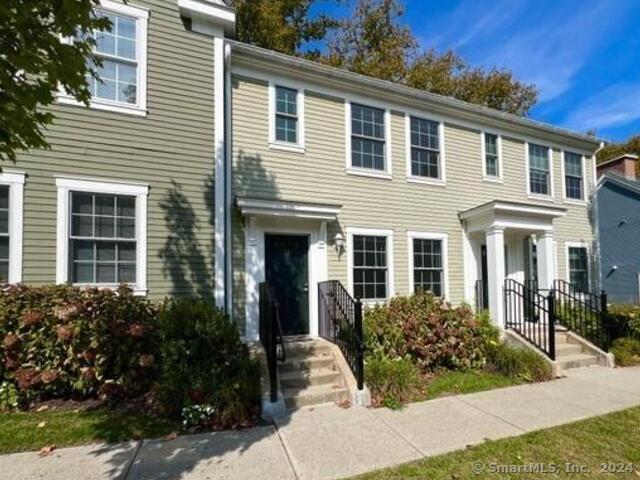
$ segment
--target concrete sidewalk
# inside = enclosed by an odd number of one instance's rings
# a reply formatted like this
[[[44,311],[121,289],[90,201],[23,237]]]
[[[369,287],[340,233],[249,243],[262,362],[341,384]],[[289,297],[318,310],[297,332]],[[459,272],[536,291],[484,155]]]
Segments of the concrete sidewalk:
[[[237,432],[220,432],[180,437],[172,441],[152,440],[113,445],[99,445],[62,449],[47,457],[40,458],[34,452],[0,456],[0,479],[176,479],[322,479],[339,478],[464,448],[491,439],[499,439],[640,405],[640,368],[610,369],[593,367],[571,371],[567,378],[541,384],[527,385],[415,403],[400,411],[354,407],[346,409],[331,405],[297,411],[274,426],[265,426]]]

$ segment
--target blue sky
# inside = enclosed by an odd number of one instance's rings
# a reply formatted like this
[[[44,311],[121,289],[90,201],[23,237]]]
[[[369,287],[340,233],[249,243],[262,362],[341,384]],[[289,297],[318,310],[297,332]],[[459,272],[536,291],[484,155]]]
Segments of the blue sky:
[[[405,0],[406,11],[403,21],[410,24],[422,47],[434,47],[440,50],[453,49],[473,65],[489,67],[496,66],[510,69],[522,80],[536,84],[540,91],[539,102],[529,114],[535,119],[580,131],[595,128],[600,137],[618,142],[640,131],[640,0],[540,0],[536,1],[502,0],[489,1],[479,0]],[[344,4],[337,12],[346,12]]]

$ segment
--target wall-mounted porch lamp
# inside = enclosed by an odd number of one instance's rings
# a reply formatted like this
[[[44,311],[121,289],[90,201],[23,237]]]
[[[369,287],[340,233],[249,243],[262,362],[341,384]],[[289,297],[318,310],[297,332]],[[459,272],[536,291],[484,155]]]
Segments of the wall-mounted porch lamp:
[[[336,252],[337,252],[339,257],[345,252],[345,239],[342,233],[338,232],[334,237],[333,241]]]

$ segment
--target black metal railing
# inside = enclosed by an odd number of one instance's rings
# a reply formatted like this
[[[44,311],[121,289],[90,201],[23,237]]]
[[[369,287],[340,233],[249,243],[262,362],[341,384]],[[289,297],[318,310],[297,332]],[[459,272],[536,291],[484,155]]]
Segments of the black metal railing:
[[[611,343],[617,336],[613,325],[608,314],[607,299],[606,293],[594,294],[583,290],[564,280],[554,280],[553,289],[556,299],[556,311],[558,324],[574,332],[605,351],[609,349]]]
[[[547,297],[521,283],[511,279],[506,279],[504,285],[504,300],[506,327],[513,330],[545,354],[552,360],[555,360],[555,333],[556,315],[555,310],[556,304],[554,292],[550,291]]]
[[[358,390],[362,390],[364,385],[364,348],[362,318],[363,311],[361,299],[354,299],[339,281],[333,280],[318,283],[319,315],[319,335],[324,338],[336,344],[340,349],[344,356],[356,379]]]
[[[284,362],[286,355],[278,306],[275,296],[271,287],[266,281],[259,284],[259,333],[260,341],[263,346],[266,355],[270,386],[270,396],[271,402],[276,402],[278,394],[277,365],[277,361]]]

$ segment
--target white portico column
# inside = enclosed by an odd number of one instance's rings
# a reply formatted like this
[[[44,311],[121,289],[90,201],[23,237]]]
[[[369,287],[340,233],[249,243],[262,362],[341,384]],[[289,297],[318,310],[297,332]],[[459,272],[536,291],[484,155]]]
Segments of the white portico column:
[[[555,268],[554,237],[552,231],[545,231],[537,236],[537,254],[538,284],[540,289],[547,289],[552,288],[556,275]]]
[[[504,229],[501,227],[493,227],[486,231],[488,283],[489,309],[492,321],[501,328],[505,327],[504,310],[504,295],[503,288],[505,276],[504,251]]]

